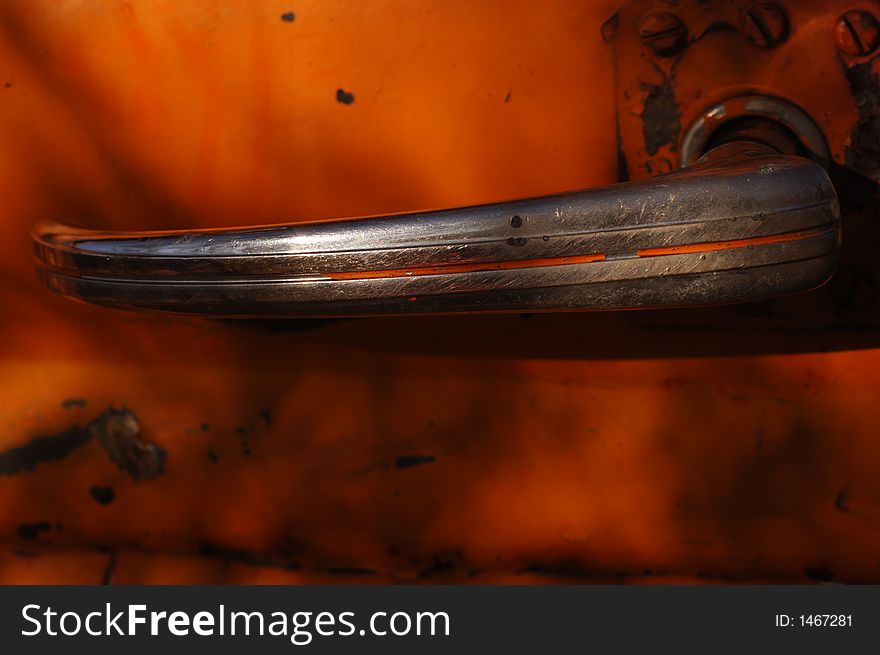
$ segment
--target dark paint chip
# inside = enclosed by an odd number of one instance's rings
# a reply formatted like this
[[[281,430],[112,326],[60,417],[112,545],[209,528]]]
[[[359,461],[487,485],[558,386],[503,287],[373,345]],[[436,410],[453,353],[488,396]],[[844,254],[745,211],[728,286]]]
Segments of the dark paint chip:
[[[328,573],[337,575],[360,576],[376,575],[377,573],[375,569],[353,566],[340,566],[336,567],[329,567],[327,570]]]
[[[527,242],[527,238],[514,238],[512,237],[507,240],[507,244],[510,246],[519,247],[525,246]]]
[[[859,113],[859,119],[850,136],[850,144],[846,149],[846,166],[873,180],[880,178],[880,135],[877,130],[880,125],[880,112],[877,107],[880,102],[880,77],[874,72],[873,63],[869,61],[850,66],[845,66],[844,71]]]
[[[116,565],[116,553],[112,550],[108,555],[108,560],[102,578],[101,584],[105,586],[109,585],[112,580]]]
[[[353,93],[344,90],[340,88],[336,92],[336,100],[340,103],[347,105],[351,105],[354,101],[355,98]]]
[[[249,433],[251,432],[251,428],[243,426],[236,426],[235,431],[240,436],[242,453],[244,456],[248,457],[253,453],[250,444]]]
[[[399,469],[403,469],[430,463],[436,461],[436,457],[429,455],[410,455],[406,456],[400,456],[395,461],[395,466]]]
[[[84,427],[74,425],[64,431],[51,435],[34,438],[24,445],[0,452],[0,475],[12,475],[26,471],[33,471],[39,464],[63,459],[75,450],[85,445],[95,438],[108,453],[111,460],[137,480],[155,477],[162,473],[165,452],[156,445],[141,441],[138,437],[140,429],[137,418],[126,408],[119,410],[110,407]]]
[[[119,410],[109,407],[90,425],[90,432],[107,452],[111,460],[123,471],[127,472],[136,480],[146,480],[154,478],[162,474],[166,457],[165,451],[155,444],[142,441],[139,437],[141,427],[136,417],[130,410],[123,408]]]
[[[847,487],[844,487],[836,496],[834,504],[836,509],[841,512],[845,513],[849,512],[848,502],[849,496],[849,491]]]
[[[107,505],[113,502],[115,498],[115,492],[111,487],[97,486],[93,486],[89,489],[89,493],[95,501],[102,505]]]
[[[202,431],[206,431],[210,430],[210,424],[206,422],[203,422],[200,426],[200,427]]]
[[[667,146],[674,149],[681,131],[681,117],[671,80],[666,79],[662,84],[655,86],[647,86],[648,94],[644,102],[644,108],[642,116],[643,126],[643,134],[647,152],[653,157],[662,147]]]
[[[522,218],[518,215],[514,215],[511,219],[510,223],[511,227],[516,228],[520,228],[522,225]]]
[[[210,461],[215,463],[219,461],[219,457],[217,453],[212,449],[208,449],[208,457]]]
[[[0,475],[12,475],[25,471],[33,471],[38,464],[63,459],[72,452],[88,443],[92,437],[90,430],[74,425],[65,431],[52,435],[34,438],[25,445],[9,449],[0,453]]]
[[[436,556],[432,558],[432,563],[420,571],[416,576],[421,579],[428,578],[433,576],[443,574],[452,571],[454,567],[454,563],[449,559]]]
[[[295,19],[295,13],[293,12],[287,12],[281,15],[281,20],[285,22],[292,23]]]
[[[265,425],[268,427],[271,425],[272,419],[272,414],[271,409],[265,408],[260,410],[260,415]]]
[[[49,531],[51,528],[51,523],[43,521],[34,523],[20,524],[17,529],[18,536],[22,539],[37,539],[41,533]]]
[[[85,398],[69,398],[61,401],[61,407],[64,409],[82,408],[86,406],[87,402]]]
[[[819,566],[817,567],[807,567],[804,572],[807,577],[814,580],[827,582],[833,580],[835,576],[834,572],[830,568]]]

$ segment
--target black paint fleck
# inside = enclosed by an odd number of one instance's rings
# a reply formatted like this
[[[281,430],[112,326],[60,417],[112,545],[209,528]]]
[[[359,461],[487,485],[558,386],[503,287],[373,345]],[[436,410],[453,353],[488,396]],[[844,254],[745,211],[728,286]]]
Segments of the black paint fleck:
[[[835,575],[831,569],[823,566],[817,566],[815,567],[807,567],[804,571],[805,576],[811,579],[819,581],[830,581],[834,579]]]
[[[281,20],[285,22],[292,23],[295,19],[295,13],[293,12],[287,12],[281,15]]]
[[[338,575],[362,576],[371,575],[376,575],[376,570],[368,568],[352,566],[340,566],[338,567],[329,567],[327,570],[328,573]]]
[[[89,490],[90,496],[97,502],[102,505],[107,505],[113,502],[115,498],[115,492],[111,487],[97,486],[92,486]]]
[[[204,423],[201,423],[200,427],[202,431],[206,431],[210,430],[210,424],[206,422],[202,422]]]
[[[24,471],[33,471],[38,464],[63,459],[72,452],[88,443],[92,437],[90,430],[73,424],[69,429],[53,435],[35,438],[23,446],[9,449],[0,453],[0,475],[12,475]]]
[[[208,449],[207,453],[210,461],[215,463],[219,461],[219,457],[216,452],[212,449]]]
[[[418,578],[423,579],[447,573],[453,570],[454,564],[450,559],[436,556],[432,558],[432,563],[420,571],[417,576]]]
[[[629,166],[622,141],[622,137],[618,125],[617,144],[617,152],[618,156],[617,169],[617,176],[618,182],[624,182],[629,180]]]
[[[64,409],[82,408],[86,406],[87,402],[85,398],[69,398],[61,401],[61,407]]]
[[[510,223],[511,227],[515,228],[519,228],[523,225],[522,219],[519,215],[515,215],[511,218]]]
[[[287,570],[300,570],[300,564],[296,561],[285,556],[279,558],[211,542],[203,542],[198,546],[197,551],[200,555],[239,562],[250,565],[280,568]]]
[[[111,584],[116,565],[116,555],[115,551],[110,551],[108,554],[108,560],[102,578],[101,584],[105,586]]]
[[[111,460],[137,480],[155,477],[161,473],[165,454],[157,445],[142,442],[138,437],[140,428],[135,415],[125,408],[119,410],[109,407],[85,427],[75,425],[64,431],[53,435],[35,438],[23,446],[12,448],[0,453],[0,475],[12,475],[24,471],[32,471],[41,463],[60,460],[95,438],[108,453]]]
[[[395,466],[399,469],[409,468],[430,463],[436,461],[436,457],[429,455],[410,455],[406,456],[400,456],[395,461]]]
[[[245,456],[250,456],[252,452],[250,445],[249,432],[250,434],[251,429],[243,426],[237,426],[235,429],[236,433],[240,435],[241,440],[241,444],[242,454]]]
[[[270,426],[272,422],[272,413],[270,408],[265,408],[260,410],[260,415],[266,427]]]
[[[49,531],[51,528],[51,523],[44,521],[40,522],[21,524],[17,527],[17,533],[20,539],[35,539],[39,537],[41,533]]]
[[[841,512],[845,513],[849,513],[848,501],[849,497],[849,491],[848,487],[845,487],[840,490],[835,499],[834,504],[836,509]]]
[[[350,105],[354,102],[355,98],[354,94],[346,91],[340,88],[336,92],[336,98],[337,102],[347,105]]]

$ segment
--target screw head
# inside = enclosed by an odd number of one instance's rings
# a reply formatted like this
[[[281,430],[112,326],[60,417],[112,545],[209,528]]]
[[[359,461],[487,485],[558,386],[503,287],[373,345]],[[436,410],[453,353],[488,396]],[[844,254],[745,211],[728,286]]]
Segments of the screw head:
[[[784,42],[790,34],[790,23],[784,8],[772,2],[755,2],[748,6],[741,15],[741,25],[743,32],[749,41],[756,45],[766,48],[773,48]]]
[[[683,20],[674,14],[666,12],[660,12],[646,16],[640,26],[639,34],[643,44],[656,55],[662,57],[671,57],[678,53],[686,46],[688,37],[688,30]]]
[[[835,39],[838,49],[845,54],[853,56],[868,56],[880,48],[880,21],[867,11],[859,10],[850,10],[843,14],[839,19],[835,27]]]

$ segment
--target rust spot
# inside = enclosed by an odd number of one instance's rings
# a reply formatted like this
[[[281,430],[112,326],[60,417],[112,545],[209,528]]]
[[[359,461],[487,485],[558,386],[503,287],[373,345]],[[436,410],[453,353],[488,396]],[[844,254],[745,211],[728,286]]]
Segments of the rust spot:
[[[451,558],[439,556],[434,556],[432,559],[432,563],[420,571],[416,576],[420,579],[424,579],[446,574],[451,572],[455,567],[455,565]]]
[[[12,448],[0,453],[0,475],[12,475],[25,471],[32,471],[41,463],[60,460],[95,438],[110,455],[111,460],[137,480],[151,478],[161,474],[165,453],[155,445],[142,442],[138,439],[140,428],[135,415],[125,408],[118,410],[110,407],[84,427],[74,425],[64,431],[48,436],[36,437],[23,446]]]
[[[336,575],[359,576],[370,576],[378,574],[375,569],[353,566],[338,566],[336,567],[330,567],[326,569],[328,573]]]
[[[825,582],[833,580],[836,574],[829,568],[822,566],[816,566],[814,567],[807,567],[804,571],[805,576],[813,580]]]
[[[874,73],[871,61],[849,67],[844,64],[844,72],[855,100],[859,115],[859,119],[851,135],[851,144],[846,148],[845,159],[846,167],[874,180],[880,180],[880,78]]]
[[[92,436],[88,428],[82,428],[76,424],[68,429],[53,435],[35,438],[23,446],[12,448],[0,453],[0,475],[13,475],[23,471],[33,471],[39,464],[63,459],[72,452],[89,442]]]
[[[107,505],[113,502],[115,498],[114,490],[110,487],[100,486],[92,486],[89,490],[90,496],[97,502],[102,505]]]
[[[125,408],[118,410],[111,407],[106,410],[91,424],[90,433],[95,437],[108,453],[111,459],[122,470],[129,474],[136,480],[144,480],[156,477],[162,473],[164,460],[166,456],[165,452],[155,444],[145,443],[139,439],[140,425],[135,415]]]
[[[302,568],[297,561],[286,556],[266,554],[233,547],[209,541],[199,543],[197,550],[199,555],[241,563],[253,566],[278,568],[290,571]]]
[[[837,510],[844,513],[848,513],[849,509],[847,503],[849,495],[848,487],[844,487],[836,496],[834,504]]]
[[[108,560],[102,576],[102,580],[101,584],[105,586],[111,584],[116,565],[116,555],[115,551],[110,551],[108,554]]]
[[[644,141],[648,155],[654,156],[664,146],[668,146],[672,149],[676,148],[681,128],[681,117],[671,80],[667,80],[659,85],[644,85],[648,92],[644,105],[642,116]]]
[[[52,527],[50,523],[45,521],[21,524],[17,527],[17,533],[20,539],[36,539],[44,532],[49,531]]]
[[[400,469],[409,468],[430,463],[436,461],[436,457],[431,455],[408,455],[406,456],[401,456],[396,458],[395,463],[396,468]]]
[[[252,452],[249,435],[251,431],[251,428],[242,426],[237,426],[235,429],[236,433],[240,436],[242,453],[245,456],[250,456]]]

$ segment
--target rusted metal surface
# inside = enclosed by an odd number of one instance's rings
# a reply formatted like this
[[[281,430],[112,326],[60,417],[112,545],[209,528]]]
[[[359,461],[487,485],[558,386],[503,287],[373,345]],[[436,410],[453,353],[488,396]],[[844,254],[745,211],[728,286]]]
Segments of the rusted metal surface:
[[[75,450],[84,446],[95,438],[109,455],[110,460],[136,480],[154,478],[162,472],[162,465],[165,455],[161,449],[152,444],[144,443],[137,438],[140,430],[136,417],[126,408],[120,410],[110,407],[82,428],[77,423],[57,434],[35,437],[24,445],[11,448],[0,453],[0,475],[14,475],[18,473],[33,471],[41,464],[64,459]],[[73,406],[68,399],[60,403],[65,410],[77,406],[85,406],[85,401]],[[104,498],[108,497],[108,492],[94,487],[92,495]]]
[[[97,439],[0,479],[0,577],[3,582],[386,582],[711,581],[880,582],[880,488],[875,471],[879,351],[876,248],[880,243],[874,187],[857,174],[838,182],[844,218],[845,267],[830,284],[811,294],[739,307],[669,312],[275,322],[220,322],[130,315],[72,303],[44,291],[33,275],[28,233],[35,220],[65,216],[110,229],[165,229],[240,224],[383,213],[493,201],[610,184],[618,177],[613,52],[598,36],[618,2],[491,3],[299,2],[294,6],[243,2],[12,2],[0,5],[0,49],[4,63],[0,97],[0,189],[4,198],[0,298],[0,452],[89,423],[107,406],[136,410],[141,440],[166,452],[161,476],[139,481],[113,464]],[[834,97],[848,118],[831,126],[841,140],[834,161],[844,161],[850,131],[861,121],[868,139],[874,108],[861,81],[815,73],[812,47],[791,61],[787,49],[800,42],[806,13],[794,11],[788,41],[761,54],[775,60],[760,70],[741,54],[746,41],[737,31],[734,61],[749,72],[764,70],[757,91],[824,85],[812,102]],[[732,80],[731,63],[708,56],[679,63],[671,88],[699,71]],[[839,73],[843,70],[831,16],[811,28],[825,34]],[[339,88],[355,96],[351,105],[336,101]],[[631,155],[632,172],[648,162]]]
[[[144,443],[139,439],[140,427],[137,419],[132,412],[124,408],[118,410],[111,407],[104,411],[91,425],[90,431],[108,453],[110,460],[136,480],[149,480],[161,474],[165,455],[164,451],[154,444]],[[112,489],[108,487],[90,487],[90,495],[103,505],[112,501]]]
[[[679,167],[681,142],[686,131],[712,107],[744,95],[776,98],[799,108],[819,126],[835,163],[877,180],[876,172],[849,152],[870,150],[871,144],[862,144],[858,134],[871,131],[878,114],[876,99],[859,99],[876,92],[876,83],[870,80],[878,66],[871,28],[872,20],[880,15],[880,4],[873,2],[852,3],[845,0],[747,3],[737,0],[671,3],[660,0],[632,0],[624,4],[605,32],[615,51],[620,145],[627,164],[626,176],[637,179]],[[644,45],[639,26],[644,19],[661,11],[672,14],[688,35],[687,42],[675,51],[675,56],[659,56]],[[718,114],[715,128],[733,117]],[[789,126],[800,136],[797,123]],[[792,74],[796,69],[810,74]]]
[[[880,99],[877,72],[880,67],[871,32],[874,17],[880,16],[880,2],[739,2],[728,0],[671,4],[647,0],[626,2],[603,32],[615,52],[621,161],[625,161],[621,177],[641,178],[691,162],[720,135],[727,138],[744,128],[754,131],[755,119],[787,127],[792,143],[776,142],[776,147],[814,158],[828,166],[845,204],[845,242],[841,275],[832,287],[830,302],[790,309],[785,319],[793,326],[823,325],[827,330],[849,331],[857,319],[864,326],[878,324],[872,298],[876,275],[874,247],[880,159]],[[674,57],[658,57],[644,46],[636,27],[644,17],[660,10],[673,13],[690,36]]]

